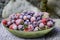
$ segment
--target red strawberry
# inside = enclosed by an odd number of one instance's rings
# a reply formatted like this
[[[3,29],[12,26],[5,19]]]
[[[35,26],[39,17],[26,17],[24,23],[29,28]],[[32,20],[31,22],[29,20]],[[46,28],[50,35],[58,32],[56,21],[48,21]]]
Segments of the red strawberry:
[[[18,19],[15,21],[17,26],[18,25],[22,22],[22,19]]]
[[[27,32],[30,30],[27,28],[25,28],[24,31]]]
[[[13,30],[13,25],[9,25],[11,26],[8,28]]]
[[[16,28],[17,30],[17,25],[15,24],[11,24],[13,25],[10,25],[9,29],[15,30]]]
[[[29,32],[30,31],[32,31],[34,29],[32,25],[28,25]]]
[[[44,18],[40,21],[44,24],[48,23],[47,22],[47,19]]]
[[[5,26],[7,24],[7,20],[2,20],[2,22]]]

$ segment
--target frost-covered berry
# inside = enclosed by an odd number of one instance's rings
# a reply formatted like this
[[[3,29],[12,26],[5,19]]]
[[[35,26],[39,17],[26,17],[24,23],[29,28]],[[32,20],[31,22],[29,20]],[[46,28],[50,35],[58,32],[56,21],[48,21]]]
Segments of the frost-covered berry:
[[[35,28],[31,25],[28,25],[29,32],[30,31],[31,31]]]
[[[29,22],[29,20],[25,20],[28,22]]]
[[[30,19],[32,17],[29,15],[27,15],[27,18]]]
[[[37,22],[34,21],[32,25],[34,26],[32,27],[37,27],[38,26]]]
[[[39,20],[44,24],[48,23],[47,22],[47,19],[45,18],[41,19],[43,20]]]
[[[18,25],[24,21],[22,19],[18,19],[14,22],[16,22],[16,25]]]
[[[7,20],[2,20],[3,25],[6,25],[7,24]]]
[[[18,19],[20,17],[16,15],[15,14],[15,19]]]
[[[28,11],[27,14],[31,16],[35,15],[34,14],[34,12],[32,11]]]
[[[24,16],[23,19],[26,20],[27,20],[27,16]]]
[[[13,22],[9,21],[8,20],[7,25],[9,25]]]
[[[18,25],[18,29],[22,29],[23,27],[23,25]]]
[[[19,18],[22,19],[23,19],[23,15],[20,15]]]
[[[27,32],[30,30],[28,28],[24,28],[24,31]]]
[[[33,22],[37,19],[35,17],[31,17],[31,22]]]
[[[41,18],[42,17],[37,17],[36,19],[38,22]]]
[[[46,26],[42,23],[40,23],[39,26],[40,28],[44,28],[42,27]]]
[[[15,14],[13,14],[9,16],[9,19],[14,20],[15,18]]]
[[[29,22],[25,21],[24,24],[28,25],[28,23]]]
[[[13,24],[9,26],[9,29],[16,30],[17,29],[17,25],[15,24]]]
[[[48,27],[53,26],[53,22],[52,21],[48,21],[47,24]]]
[[[14,21],[16,20],[11,20],[12,23],[16,22]]]
[[[44,14],[42,12],[38,12],[38,15],[40,15],[40,17]]]
[[[34,31],[38,31],[39,28],[37,27],[35,27]]]

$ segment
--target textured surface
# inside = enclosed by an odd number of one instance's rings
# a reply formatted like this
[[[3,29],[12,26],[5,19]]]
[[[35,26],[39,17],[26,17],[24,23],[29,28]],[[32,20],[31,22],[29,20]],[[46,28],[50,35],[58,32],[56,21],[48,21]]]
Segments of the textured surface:
[[[12,34],[7,30],[0,24],[0,40],[59,40],[60,38],[60,22],[59,24],[60,20],[60,19],[55,19],[56,23],[55,28],[56,29],[52,30],[53,31],[46,35],[46,36],[34,39],[27,39],[19,38],[15,36]]]

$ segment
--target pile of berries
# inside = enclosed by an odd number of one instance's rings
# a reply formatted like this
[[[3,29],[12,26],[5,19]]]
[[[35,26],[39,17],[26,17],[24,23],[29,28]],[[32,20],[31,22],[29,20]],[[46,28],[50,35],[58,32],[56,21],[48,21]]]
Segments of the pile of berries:
[[[49,13],[45,12],[37,12],[29,11],[25,11],[27,12],[13,14],[9,16],[8,20],[4,20],[6,19],[2,20],[3,25],[4,25],[10,29],[15,30],[26,31],[30,31],[28,32],[32,31],[36,31],[48,29],[54,26],[55,22],[49,17]]]

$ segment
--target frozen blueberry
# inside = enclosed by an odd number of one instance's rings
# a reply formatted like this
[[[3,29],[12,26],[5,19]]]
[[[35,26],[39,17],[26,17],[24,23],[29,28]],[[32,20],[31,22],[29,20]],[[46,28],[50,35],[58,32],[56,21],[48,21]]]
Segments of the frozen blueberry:
[[[7,23],[8,27],[11,23],[11,21],[8,21]]]
[[[32,22],[36,20],[36,18],[35,17],[31,17],[30,21],[31,19],[31,23]]]
[[[29,20],[25,20],[28,22],[29,22]]]
[[[40,23],[39,26],[40,28],[44,28],[42,27],[46,26],[42,23]]]
[[[48,21],[47,24],[48,27],[53,26],[53,22],[52,21]]]
[[[40,16],[35,19],[38,21],[42,19],[42,18]]]
[[[25,21],[24,24],[28,25],[28,23],[29,22]]]
[[[23,15],[19,15],[21,16],[18,18],[23,19]]]
[[[27,15],[27,18],[30,19],[32,17],[29,15]]]
[[[18,25],[18,28],[19,30],[23,28],[23,25]]]
[[[11,20],[12,23],[16,22],[14,21],[16,20]]]

